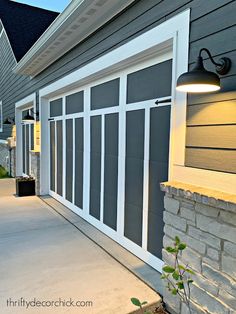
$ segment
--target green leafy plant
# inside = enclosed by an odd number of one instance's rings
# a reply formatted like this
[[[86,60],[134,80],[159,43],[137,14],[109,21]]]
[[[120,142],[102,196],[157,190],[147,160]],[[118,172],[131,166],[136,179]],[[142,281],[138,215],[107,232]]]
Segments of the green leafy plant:
[[[191,314],[190,301],[191,303],[191,292],[190,285],[194,282],[190,275],[194,275],[194,272],[190,269],[188,264],[184,265],[180,263],[180,256],[181,252],[185,250],[187,246],[185,243],[181,242],[180,238],[176,236],[174,242],[174,246],[169,246],[164,249],[171,254],[174,255],[174,266],[169,265],[165,265],[162,270],[163,270],[162,279],[167,281],[167,289],[175,296],[179,296],[182,302],[183,302],[187,305],[190,314]]]
[[[152,312],[144,310],[143,307],[143,306],[147,304],[147,301],[143,301],[142,303],[139,299],[133,297],[132,299],[131,297],[131,301],[133,304],[134,305],[140,308],[141,312],[141,313],[146,314],[152,314]]]
[[[10,178],[9,174],[8,173],[6,169],[5,171],[5,167],[4,169],[0,164],[0,179],[6,178]]]

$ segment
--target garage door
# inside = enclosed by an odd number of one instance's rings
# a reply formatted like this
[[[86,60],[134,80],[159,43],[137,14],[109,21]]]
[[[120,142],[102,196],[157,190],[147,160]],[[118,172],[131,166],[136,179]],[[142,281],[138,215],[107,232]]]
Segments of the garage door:
[[[27,176],[31,174],[31,167],[30,154],[30,150],[33,150],[34,148],[34,124],[22,124],[22,165],[23,175],[25,175]],[[23,117],[29,111],[23,111],[22,116]]]
[[[49,137],[50,141],[50,194],[71,209],[126,248],[157,269],[161,267],[161,254],[163,235],[163,194],[160,190],[159,183],[168,179],[169,136],[170,124],[170,103],[158,106],[154,105],[157,99],[167,99],[171,97],[172,74],[172,64],[171,53],[129,68],[121,73],[117,73],[79,89],[50,101]]]

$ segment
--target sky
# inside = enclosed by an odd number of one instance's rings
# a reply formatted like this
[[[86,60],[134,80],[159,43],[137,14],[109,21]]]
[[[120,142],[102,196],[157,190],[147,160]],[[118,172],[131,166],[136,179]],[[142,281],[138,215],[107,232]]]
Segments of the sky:
[[[66,6],[70,3],[70,0],[11,0],[16,2],[28,4],[33,6],[42,8],[54,11],[61,12],[63,11]]]

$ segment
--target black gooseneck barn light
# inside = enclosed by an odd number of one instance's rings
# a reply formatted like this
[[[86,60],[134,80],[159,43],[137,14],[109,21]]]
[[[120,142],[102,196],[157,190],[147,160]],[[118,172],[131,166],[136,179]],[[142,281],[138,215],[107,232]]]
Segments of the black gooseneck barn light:
[[[33,117],[29,112],[29,110],[26,115],[23,117],[22,122],[25,123],[34,123],[35,121],[34,115]],[[37,118],[38,116],[38,112],[33,112],[32,110],[32,113],[36,115]]]
[[[221,75],[225,75],[229,72],[231,65],[231,61],[229,58],[225,57],[219,59],[219,62],[215,62],[211,54],[208,49],[202,48],[199,53],[195,67],[191,71],[183,73],[184,74],[180,75],[177,81],[176,89],[179,91],[193,93],[200,93],[211,92],[216,91],[220,89],[220,78],[216,73],[208,71],[204,68],[203,59],[201,55],[204,50],[208,54],[210,61],[214,64],[216,68],[216,72]]]
[[[7,117],[4,121],[3,124],[6,125],[10,125],[14,124],[15,120],[14,122],[14,118]]]

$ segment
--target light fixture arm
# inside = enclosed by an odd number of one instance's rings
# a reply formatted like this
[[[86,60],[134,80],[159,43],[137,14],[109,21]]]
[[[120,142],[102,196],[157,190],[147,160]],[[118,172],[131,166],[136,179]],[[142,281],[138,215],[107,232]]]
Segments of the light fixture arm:
[[[219,74],[224,75],[228,73],[230,69],[231,65],[231,60],[229,58],[225,57],[219,59],[219,62],[215,62],[210,52],[207,48],[202,48],[201,50],[200,48],[198,59],[202,61],[202,52],[206,52],[210,60],[216,67],[216,72]]]

